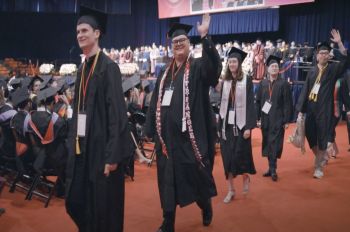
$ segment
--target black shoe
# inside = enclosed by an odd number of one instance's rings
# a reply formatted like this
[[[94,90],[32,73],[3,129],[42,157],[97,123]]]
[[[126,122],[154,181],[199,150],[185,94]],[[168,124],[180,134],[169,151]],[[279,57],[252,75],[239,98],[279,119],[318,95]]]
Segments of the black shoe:
[[[205,226],[209,226],[211,224],[213,216],[213,213],[211,201],[210,200],[209,206],[204,210],[202,210],[202,214],[203,224]]]
[[[5,209],[4,208],[0,208],[0,217],[4,212],[5,214]]]
[[[162,224],[158,230],[156,231],[159,232],[174,232],[175,230],[174,226],[175,224],[175,212],[163,212],[163,220]]]
[[[268,171],[264,173],[263,176],[264,177],[270,177],[271,176],[271,172],[269,171]]]
[[[278,176],[277,173],[273,173],[272,175],[271,173],[271,177],[274,182],[276,182],[278,180]]]
[[[174,232],[175,231],[174,228],[170,228],[166,229],[163,227],[163,225],[155,232]]]

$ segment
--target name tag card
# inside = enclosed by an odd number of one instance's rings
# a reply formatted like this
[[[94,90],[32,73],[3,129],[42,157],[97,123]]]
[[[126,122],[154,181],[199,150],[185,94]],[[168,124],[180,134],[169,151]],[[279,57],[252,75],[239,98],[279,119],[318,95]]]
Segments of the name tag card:
[[[319,91],[320,87],[320,86],[319,82],[317,85],[316,83],[313,87],[312,91],[311,92],[317,95]]]
[[[269,112],[271,108],[272,104],[268,101],[267,100],[263,106],[262,111],[263,112],[266,114],[269,114]]]
[[[86,135],[86,114],[78,114],[78,118],[77,133],[79,137],[85,137]]]
[[[169,89],[165,91],[164,96],[162,102],[162,106],[170,106],[173,93],[173,90],[171,89]]]
[[[229,111],[228,124],[232,124],[231,125],[235,124],[235,110],[234,109],[230,109]]]

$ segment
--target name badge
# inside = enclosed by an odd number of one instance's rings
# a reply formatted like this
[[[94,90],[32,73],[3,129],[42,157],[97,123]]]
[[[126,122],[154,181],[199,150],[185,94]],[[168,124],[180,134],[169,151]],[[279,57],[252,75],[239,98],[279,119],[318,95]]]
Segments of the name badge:
[[[318,83],[314,85],[311,92],[317,95],[319,91],[320,87],[320,84]]]
[[[267,101],[266,101],[263,106],[262,111],[263,112],[266,114],[269,114],[269,112],[272,106],[271,102]]]
[[[164,94],[164,96],[162,102],[162,106],[170,106],[173,93],[173,89],[167,89]]]
[[[77,135],[80,137],[85,137],[86,135],[86,114],[78,114],[78,118]]]
[[[230,109],[229,111],[228,124],[232,125],[235,124],[235,110],[234,109]]]

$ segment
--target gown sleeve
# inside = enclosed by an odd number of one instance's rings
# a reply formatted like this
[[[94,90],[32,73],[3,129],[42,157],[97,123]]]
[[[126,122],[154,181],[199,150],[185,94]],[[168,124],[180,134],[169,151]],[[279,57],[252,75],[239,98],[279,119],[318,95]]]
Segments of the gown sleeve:
[[[113,164],[121,162],[132,154],[132,148],[131,137],[128,125],[126,106],[122,90],[121,75],[118,65],[114,63],[107,64],[105,88],[105,99],[107,110],[107,122],[108,133],[107,142],[105,150],[105,157],[106,163]]]
[[[200,58],[201,72],[201,77],[204,83],[207,85],[215,87],[217,84],[221,73],[222,67],[220,57],[211,39],[212,38],[208,35],[201,39],[203,49],[202,52],[202,57]]]

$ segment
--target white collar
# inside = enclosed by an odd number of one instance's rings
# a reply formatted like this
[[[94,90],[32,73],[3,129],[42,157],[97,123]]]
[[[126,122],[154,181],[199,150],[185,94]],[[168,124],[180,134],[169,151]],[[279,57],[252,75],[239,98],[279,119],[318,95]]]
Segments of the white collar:
[[[43,106],[41,106],[37,108],[38,113],[40,111],[41,112],[45,112],[45,111],[50,114],[51,114],[51,112]]]

